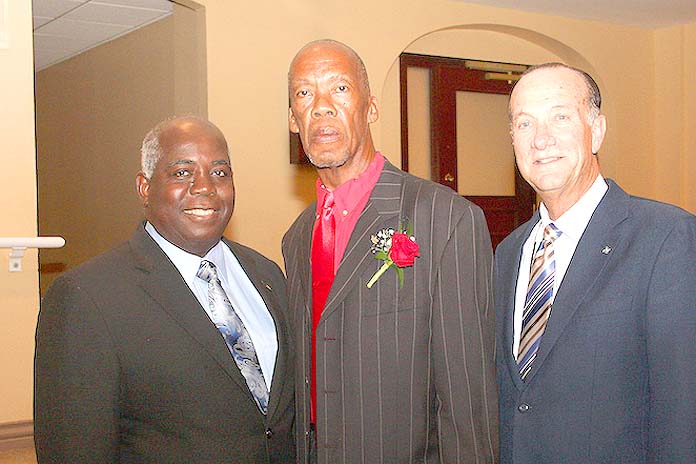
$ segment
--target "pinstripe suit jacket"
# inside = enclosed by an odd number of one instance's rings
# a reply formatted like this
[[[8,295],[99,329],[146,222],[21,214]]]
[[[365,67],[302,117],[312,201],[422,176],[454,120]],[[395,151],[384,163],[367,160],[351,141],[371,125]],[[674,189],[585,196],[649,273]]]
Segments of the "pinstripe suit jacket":
[[[319,463],[493,463],[497,452],[497,404],[494,374],[494,314],[491,281],[492,252],[488,230],[481,210],[446,187],[408,175],[387,162],[350,238],[317,329],[317,446]],[[289,302],[295,321],[297,369],[296,378],[298,455],[300,462],[306,462],[308,453],[311,349],[311,243],[316,208],[314,203],[299,216],[282,241],[288,279]],[[389,269],[370,290],[365,285],[381,264],[370,252],[370,237],[382,228],[398,226],[400,219],[409,219],[421,252],[413,267],[404,268],[404,286],[400,289],[396,271]]]

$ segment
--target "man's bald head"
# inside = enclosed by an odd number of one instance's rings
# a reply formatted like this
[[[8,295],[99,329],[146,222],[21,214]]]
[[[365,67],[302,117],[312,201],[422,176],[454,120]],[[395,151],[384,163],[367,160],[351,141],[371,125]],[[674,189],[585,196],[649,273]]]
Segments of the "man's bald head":
[[[326,51],[330,50],[344,54],[347,57],[355,64],[360,78],[360,84],[363,92],[367,95],[371,95],[368,75],[364,63],[358,54],[349,46],[341,42],[330,39],[322,39],[310,42],[300,49],[291,62],[288,74],[288,83],[289,87],[293,79],[295,66],[298,61],[308,56],[314,56],[319,57],[323,55]]]

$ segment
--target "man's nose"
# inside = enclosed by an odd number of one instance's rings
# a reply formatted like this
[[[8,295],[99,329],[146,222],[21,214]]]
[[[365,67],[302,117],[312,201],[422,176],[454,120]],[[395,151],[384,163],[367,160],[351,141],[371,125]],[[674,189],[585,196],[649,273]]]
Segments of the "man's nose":
[[[193,195],[214,195],[216,191],[215,185],[210,175],[206,174],[195,174],[192,180],[189,191]]]
[[[545,124],[538,125],[534,135],[533,141],[533,145],[535,149],[541,150],[545,150],[547,147],[555,145],[556,141],[554,137],[549,130],[548,126]]]
[[[336,116],[336,111],[332,101],[329,96],[322,92],[323,93],[318,93],[313,106],[312,113],[312,117]]]

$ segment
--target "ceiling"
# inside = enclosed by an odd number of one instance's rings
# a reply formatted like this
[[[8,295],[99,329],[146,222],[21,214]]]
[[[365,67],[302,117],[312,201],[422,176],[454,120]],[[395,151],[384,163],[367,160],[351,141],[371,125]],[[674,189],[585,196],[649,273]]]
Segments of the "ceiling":
[[[35,68],[38,71],[115,38],[170,15],[172,11],[172,4],[167,0],[33,0],[34,46]]]
[[[35,63],[36,71],[40,70],[169,15],[172,11],[172,3],[167,0],[33,0]],[[483,0],[456,0],[472,3],[574,18],[603,21],[646,28],[657,28],[696,21],[696,0]]]
[[[696,21],[696,0],[458,0],[465,2],[567,17],[590,20],[595,20],[652,29],[656,28],[688,23]]]

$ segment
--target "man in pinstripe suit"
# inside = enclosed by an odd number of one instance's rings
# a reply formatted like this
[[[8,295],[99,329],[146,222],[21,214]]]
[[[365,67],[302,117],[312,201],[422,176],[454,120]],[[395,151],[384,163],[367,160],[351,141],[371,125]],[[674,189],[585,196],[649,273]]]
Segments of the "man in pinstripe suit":
[[[492,253],[488,230],[481,210],[446,187],[411,176],[391,165],[374,147],[368,125],[378,118],[377,100],[371,95],[364,65],[354,50],[339,42],[323,40],[307,44],[294,58],[289,71],[289,128],[300,135],[306,154],[318,171],[317,200],[298,217],[283,239],[290,308],[294,312],[296,353],[297,438],[299,462],[338,463],[488,463],[497,461],[497,406],[494,367],[494,314],[491,280]],[[369,289],[367,284],[384,263],[371,252],[372,236],[407,223],[420,251],[412,265],[390,266]]]

